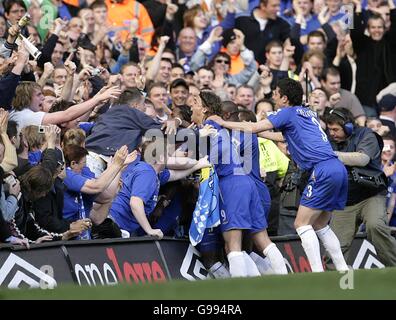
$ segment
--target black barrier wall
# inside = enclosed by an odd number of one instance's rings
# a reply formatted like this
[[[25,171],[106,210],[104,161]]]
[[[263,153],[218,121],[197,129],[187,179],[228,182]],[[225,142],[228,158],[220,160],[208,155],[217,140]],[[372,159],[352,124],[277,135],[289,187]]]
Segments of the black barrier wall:
[[[165,239],[158,241],[143,237],[135,239],[128,239],[84,241],[71,241],[33,245],[31,249],[27,250],[7,245],[0,247],[0,286],[11,288],[39,287],[44,289],[53,288],[60,284],[67,283],[75,283],[81,285],[111,285],[119,283],[126,283],[130,284],[160,282],[168,281],[174,279],[183,279],[192,281],[211,278],[200,260],[200,254],[187,240]],[[310,267],[298,237],[280,237],[273,239],[283,254],[290,272],[311,272]],[[358,237],[354,239],[347,263],[355,269],[381,268],[385,266],[378,259],[374,246],[363,237]]]

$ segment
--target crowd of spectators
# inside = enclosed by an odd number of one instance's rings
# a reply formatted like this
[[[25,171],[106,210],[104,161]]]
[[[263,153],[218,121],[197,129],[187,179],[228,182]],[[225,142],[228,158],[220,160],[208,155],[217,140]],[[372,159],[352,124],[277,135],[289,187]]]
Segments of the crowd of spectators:
[[[362,197],[346,205],[353,206],[355,215],[333,222],[333,228],[350,223],[354,236],[356,227],[367,231],[386,265],[396,265],[396,243],[388,237],[389,227],[396,227],[396,167],[395,161],[396,117],[396,9],[394,0],[141,0],[4,0],[0,10],[0,242],[26,245],[47,241],[125,237],[149,235],[156,237],[187,237],[198,195],[199,179],[196,172],[210,165],[206,157],[191,158],[179,149],[171,155],[158,153],[150,160],[143,155],[153,144],[144,134],[153,130],[170,135],[183,129],[195,129],[198,124],[191,113],[195,98],[205,91],[214,92],[221,100],[221,115],[224,120],[256,122],[277,111],[272,98],[279,81],[287,77],[298,81],[303,88],[305,105],[317,113],[323,131],[333,143],[334,150],[367,154],[367,160],[343,161],[345,165],[366,167],[370,164],[386,176],[383,188],[373,193],[358,189]],[[307,173],[301,171],[290,157],[287,144],[276,132],[266,132],[258,137],[260,174],[271,195],[267,232],[271,236],[295,234],[294,221]],[[363,127],[368,127],[367,138],[353,149],[341,145]],[[350,247],[350,231],[334,230],[340,238],[342,248]],[[334,131],[338,124],[346,134],[340,138]],[[19,22],[28,13],[31,20],[25,25]],[[369,207],[365,202],[375,197]],[[377,213],[386,210],[387,216]]]

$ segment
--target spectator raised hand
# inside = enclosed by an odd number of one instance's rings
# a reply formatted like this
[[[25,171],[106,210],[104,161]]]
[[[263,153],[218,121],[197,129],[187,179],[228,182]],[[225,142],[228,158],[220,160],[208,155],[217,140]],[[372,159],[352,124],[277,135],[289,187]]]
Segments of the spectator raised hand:
[[[47,144],[47,148],[54,149],[56,145],[57,139],[59,136],[61,132],[61,130],[58,126],[54,125],[49,125],[45,126],[45,131],[44,131]]]
[[[22,72],[26,64],[28,63],[29,59],[29,53],[23,43],[21,43],[18,47],[17,59],[16,60],[14,68],[12,69],[12,73],[14,73],[16,75],[21,75]]]
[[[42,76],[44,76],[45,75],[48,79],[53,73],[55,68],[54,67],[52,63],[50,62],[46,62],[44,65],[43,73]]]
[[[217,42],[222,40],[223,39],[222,35],[223,29],[221,26],[215,26],[217,27],[213,28],[207,40],[210,44],[213,44]]]
[[[128,156],[128,149],[126,145],[125,145],[118,149],[114,156],[111,163],[121,168],[123,167],[126,160]],[[131,160],[130,157],[129,160]]]
[[[318,19],[321,25],[323,25],[327,23],[330,20],[331,16],[329,9],[327,6],[323,6],[319,14],[318,15]]]
[[[100,92],[97,94],[96,94],[94,98],[98,99],[100,103],[101,102],[104,102],[110,99],[118,99],[122,92],[117,86],[115,86],[105,90],[104,92]]]
[[[60,19],[62,18],[58,18],[54,20],[54,24],[53,25],[54,29],[53,34],[60,36],[61,31],[65,30],[68,24],[68,21],[66,20]]]
[[[18,24],[14,24],[16,25],[12,25],[8,30],[8,33],[7,42],[12,43],[14,43],[17,37],[20,32],[21,29]]]

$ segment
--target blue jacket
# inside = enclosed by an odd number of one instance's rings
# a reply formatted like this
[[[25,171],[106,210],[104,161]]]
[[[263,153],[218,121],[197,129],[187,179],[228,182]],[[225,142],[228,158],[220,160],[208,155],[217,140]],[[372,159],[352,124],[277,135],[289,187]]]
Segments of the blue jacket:
[[[16,87],[18,86],[21,76],[19,75],[15,75],[15,74],[11,72],[8,74],[0,80],[0,106],[4,108],[6,110],[11,110],[11,108],[12,100],[15,95]]]

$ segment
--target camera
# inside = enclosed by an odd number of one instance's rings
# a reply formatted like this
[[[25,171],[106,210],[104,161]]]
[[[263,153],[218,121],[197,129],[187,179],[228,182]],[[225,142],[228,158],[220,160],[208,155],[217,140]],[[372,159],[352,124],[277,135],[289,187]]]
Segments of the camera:
[[[96,68],[92,71],[91,75],[92,77],[100,75],[102,71],[101,70],[100,68]]]
[[[14,186],[17,182],[14,176],[12,175],[10,175],[5,178],[4,179],[5,182],[10,186]]]

